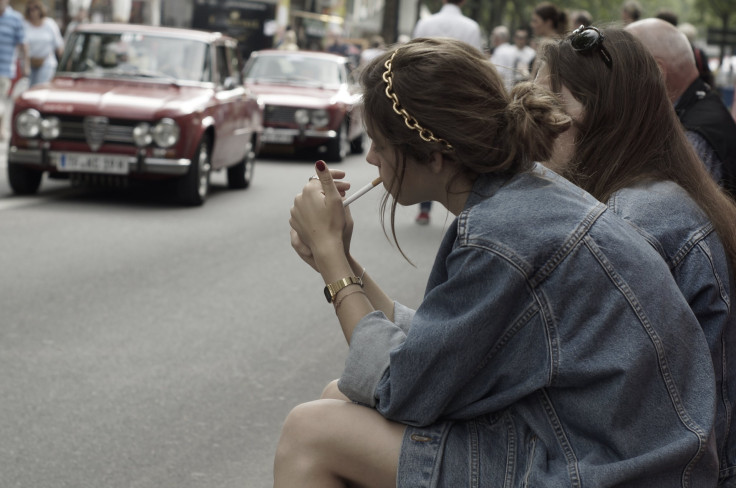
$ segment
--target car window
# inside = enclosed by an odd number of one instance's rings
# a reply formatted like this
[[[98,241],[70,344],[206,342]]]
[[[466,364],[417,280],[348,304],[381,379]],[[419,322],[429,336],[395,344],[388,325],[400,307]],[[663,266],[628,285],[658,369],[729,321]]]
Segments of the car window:
[[[205,42],[159,36],[153,36],[136,33],[75,33],[70,42],[70,48],[66,49],[59,66],[59,71],[92,75],[108,75],[156,77],[167,78],[185,81],[209,81],[207,47]]]
[[[344,82],[344,73],[336,61],[300,55],[266,55],[252,58],[246,69],[246,80],[257,81],[280,82],[298,83],[308,85],[333,86]]]
[[[230,71],[229,76],[233,77],[238,85],[242,85],[243,82],[241,69],[242,65],[241,59],[238,50],[234,47],[228,47],[227,50],[229,61],[230,67]]]
[[[216,66],[218,77],[217,81],[218,85],[222,86],[229,75],[229,64],[228,60],[227,53],[225,46],[220,45],[216,47]]]

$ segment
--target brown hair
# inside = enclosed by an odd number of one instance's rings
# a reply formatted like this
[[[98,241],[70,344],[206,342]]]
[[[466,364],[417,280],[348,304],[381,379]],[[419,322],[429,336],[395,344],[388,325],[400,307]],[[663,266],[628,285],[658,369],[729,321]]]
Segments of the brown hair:
[[[540,52],[540,59],[548,67],[552,89],[559,93],[563,84],[583,106],[582,120],[575,121],[578,132],[575,143],[575,153],[564,171],[566,177],[605,203],[615,192],[644,180],[670,180],[682,187],[706,214],[714,226],[736,270],[736,205],[714,181],[688,141],[668,97],[660,69],[648,50],[628,32],[617,28],[602,29],[605,36],[603,44],[611,55],[612,67],[607,67],[598,51],[583,53],[574,51],[568,39],[545,45]]]
[[[552,20],[552,25],[557,34],[562,35],[566,34],[568,29],[568,18],[566,12],[550,2],[543,2],[535,6],[534,13],[544,21]]]
[[[529,83],[517,85],[510,97],[492,63],[476,49],[462,42],[447,38],[419,38],[389,50],[371,61],[361,73],[365,124],[370,135],[393,147],[398,163],[395,181],[387,183],[390,188],[401,188],[408,157],[421,164],[430,162],[433,153],[440,152],[445,160],[455,164],[459,173],[516,173],[530,169],[533,161],[546,159],[551,153],[555,138],[570,126],[570,118],[562,112],[559,99]],[[418,125],[446,143],[428,141],[422,138],[419,130],[409,128],[403,116],[394,110],[393,101],[386,95],[386,62],[390,60],[392,88],[400,105]],[[391,230],[395,242],[394,220],[397,203],[396,198],[391,205]],[[388,193],[381,204],[384,215],[389,197]]]
[[[39,10],[41,18],[47,17],[47,8],[44,3],[39,0],[30,0],[26,3],[25,12],[25,18],[30,21],[30,15],[31,7],[37,7]]]

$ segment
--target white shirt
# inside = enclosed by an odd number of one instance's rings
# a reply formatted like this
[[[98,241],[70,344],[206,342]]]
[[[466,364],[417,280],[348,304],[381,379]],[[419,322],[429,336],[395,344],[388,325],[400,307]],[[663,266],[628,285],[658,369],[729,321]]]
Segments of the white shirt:
[[[40,26],[36,26],[24,20],[26,32],[26,39],[28,46],[29,57],[46,58],[45,65],[54,67],[58,64],[55,55],[56,50],[63,48],[64,42],[57,24],[52,18],[45,16]]]
[[[473,46],[482,52],[483,48],[483,40],[479,25],[473,20],[463,15],[459,6],[447,3],[443,6],[439,12],[425,19],[418,20],[414,30],[413,37],[448,37],[463,41]]]
[[[505,43],[496,47],[490,59],[504,81],[506,88],[510,90],[515,84],[529,78],[529,65],[535,55],[535,51],[527,45],[521,50],[514,44]]]

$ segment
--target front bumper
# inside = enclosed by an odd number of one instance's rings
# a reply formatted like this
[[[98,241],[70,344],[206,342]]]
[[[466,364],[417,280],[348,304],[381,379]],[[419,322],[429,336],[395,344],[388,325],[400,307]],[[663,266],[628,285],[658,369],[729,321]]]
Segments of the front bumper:
[[[43,148],[33,148],[29,149],[10,146],[8,152],[8,164],[18,164],[35,167],[45,171],[64,173],[79,172],[86,172],[106,175],[106,171],[84,170],[66,171],[59,168],[55,162],[59,160],[62,155],[81,155],[105,158],[126,159],[128,167],[125,173],[130,175],[143,174],[179,176],[187,174],[192,163],[190,159],[181,158],[176,159],[149,157],[144,154],[133,156],[103,153],[75,153],[54,151]]]
[[[291,145],[300,145],[312,143],[323,143],[327,141],[338,137],[338,132],[330,129],[325,130],[290,128],[284,128],[264,127],[261,137],[262,144]]]

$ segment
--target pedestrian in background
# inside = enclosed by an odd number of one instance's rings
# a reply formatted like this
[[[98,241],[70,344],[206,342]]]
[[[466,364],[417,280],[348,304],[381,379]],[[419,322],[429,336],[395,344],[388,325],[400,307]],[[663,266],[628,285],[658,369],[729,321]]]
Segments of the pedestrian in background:
[[[385,52],[386,48],[385,42],[383,37],[379,35],[375,35],[371,37],[369,47],[361,51],[360,60],[360,66],[364,66],[377,56]]]
[[[736,124],[719,94],[703,81],[697,68],[690,43],[686,36],[670,23],[656,18],[647,18],[628,25],[626,29],[643,43],[653,55],[661,69],[668,95],[674,105],[675,111],[686,131],[686,136],[715,181],[736,197]]]
[[[66,43],[69,39],[71,35],[79,25],[89,22],[88,14],[87,10],[81,6],[71,20],[66,26],[64,30],[64,42]]]
[[[41,0],[29,0],[26,5],[25,14],[25,26],[31,66],[30,87],[48,81],[53,77],[59,59],[63,53],[64,41],[57,23],[51,18],[47,16],[47,8]]]
[[[637,21],[641,18],[642,12],[643,10],[641,4],[636,0],[626,0],[623,4],[621,8],[621,19],[624,25]]]
[[[276,452],[274,487],[570,487],[578,488],[715,486],[718,460],[710,442],[715,416],[715,381],[709,350],[699,325],[660,256],[636,230],[587,193],[535,161],[548,159],[557,135],[571,127],[570,117],[561,112],[560,99],[530,83],[517,85],[510,95],[485,55],[453,39],[416,39],[375,59],[362,73],[365,122],[373,143],[366,159],[381,175],[393,225],[396,208],[432,198],[456,216],[440,246],[421,302],[415,311],[389,298],[351,253],[353,223],[340,195],[347,190],[343,170],[332,173],[321,161],[316,164],[317,174],[294,200],[290,218],[292,245],[300,257],[318,271],[349,347],[341,378],[325,388],[321,399],[294,407],[285,422]]]
[[[296,51],[300,49],[297,43],[297,38],[296,33],[293,29],[289,29],[285,31],[282,41],[278,46],[277,49],[281,50],[285,50]]]
[[[514,35],[514,40],[513,44],[508,43],[499,45],[493,52],[490,59],[504,80],[507,89],[509,90],[516,84],[529,79],[531,64],[536,54],[534,50],[527,45],[528,34],[526,30],[518,28]],[[502,28],[507,30],[505,26],[499,26],[494,29],[494,32]]]
[[[564,9],[559,8],[555,4],[548,2],[542,2],[535,7],[531,19],[530,26],[539,46],[545,41],[551,39],[558,39],[565,35],[568,31],[568,16]]]
[[[696,27],[689,23],[680,23],[677,27],[688,39],[691,45],[695,58],[696,66],[700,75],[700,78],[712,88],[715,88],[715,82],[714,77],[709,65],[709,59],[704,49],[703,49],[696,45],[697,31]]]
[[[567,113],[573,118],[572,128],[558,139],[549,166],[589,192],[638,229],[662,256],[701,326],[712,357],[699,359],[715,368],[717,413],[714,433],[720,465],[720,483],[733,488],[736,479],[736,423],[733,412],[736,407],[736,292],[733,272],[736,268],[736,206],[710,177],[690,145],[675,114],[657,63],[645,47],[628,32],[621,29],[589,29],[578,31],[565,41],[545,46],[540,52],[539,83],[557,93],[564,102]],[[658,38],[663,35],[647,24],[640,27]],[[692,482],[693,487],[716,486]],[[634,31],[637,22],[626,27]],[[665,37],[662,42],[672,43]]]
[[[5,114],[9,108],[9,96],[12,83],[16,76],[16,64],[20,66],[22,76],[28,76],[29,70],[28,52],[26,42],[26,32],[22,16],[9,5],[9,0],[0,0],[0,139],[5,139],[5,132],[3,123]],[[16,62],[19,57],[20,63]]]
[[[447,37],[463,41],[483,53],[483,37],[478,23],[462,14],[461,8],[466,0],[443,0],[443,5],[440,11],[427,18],[418,20],[413,32],[413,38],[426,38]],[[419,213],[415,220],[417,224],[424,225],[429,224],[432,201],[421,202]]]

